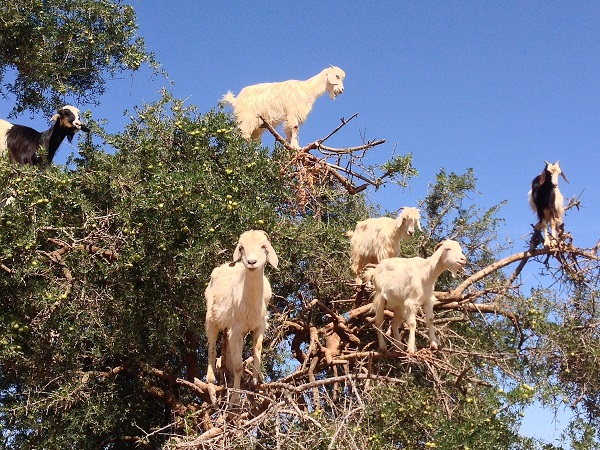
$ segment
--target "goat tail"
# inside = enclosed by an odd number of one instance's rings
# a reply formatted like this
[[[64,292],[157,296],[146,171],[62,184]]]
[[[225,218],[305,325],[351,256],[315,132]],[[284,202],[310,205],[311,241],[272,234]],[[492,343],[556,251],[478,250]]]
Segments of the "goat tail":
[[[222,97],[221,102],[221,103],[225,104],[226,103],[230,104],[232,107],[234,104],[236,99],[235,98],[234,94],[230,91],[229,91]]]
[[[366,283],[372,282],[377,265],[373,264],[367,264],[364,269],[360,275],[360,278],[364,281],[362,282]]]

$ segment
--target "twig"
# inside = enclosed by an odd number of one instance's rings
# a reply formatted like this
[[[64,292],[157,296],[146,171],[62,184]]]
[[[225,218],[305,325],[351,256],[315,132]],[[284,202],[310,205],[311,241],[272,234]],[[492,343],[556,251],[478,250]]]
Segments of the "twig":
[[[358,113],[354,113],[347,121],[343,117],[341,120],[341,124],[331,132],[324,138],[318,141],[320,143],[324,142],[336,133],[348,123],[352,120],[358,116]]]
[[[359,146],[348,148],[335,148],[323,146],[322,143],[328,139],[337,132],[351,120],[357,116],[355,113],[350,119],[346,120],[342,119],[342,124],[330,133],[324,138],[313,142],[299,149],[292,147],[274,128],[274,127],[261,116],[258,117],[263,121],[261,126],[269,131],[279,143],[289,150],[297,153],[295,160],[308,162],[314,168],[321,171],[337,180],[347,191],[350,195],[354,195],[364,190],[370,185],[378,188],[382,183],[382,178],[378,178],[374,180],[356,173],[351,170],[329,162],[310,153],[311,150],[318,150],[325,154],[327,159],[327,153],[333,154],[337,156],[344,154],[352,154],[358,151],[363,151],[386,142],[384,140],[370,141],[365,144]],[[341,172],[366,182],[362,185],[358,186],[354,186],[352,182],[342,175]],[[299,175],[301,179],[303,175]]]
[[[365,144],[359,146],[344,148],[336,148],[319,145],[315,148],[321,151],[335,153],[336,155],[343,154],[348,154],[353,153],[359,151],[366,150],[385,143],[385,139],[381,139],[379,140],[369,141]]]

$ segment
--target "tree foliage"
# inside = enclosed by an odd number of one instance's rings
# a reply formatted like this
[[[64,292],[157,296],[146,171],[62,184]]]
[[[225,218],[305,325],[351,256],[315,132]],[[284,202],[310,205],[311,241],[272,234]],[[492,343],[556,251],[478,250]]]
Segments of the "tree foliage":
[[[43,0],[0,1],[0,94],[15,96],[14,115],[24,110],[54,112],[58,105],[64,104],[66,96],[71,96],[79,104],[96,102],[105,89],[106,77],[125,71],[137,71],[145,62],[157,68],[152,55],[145,51],[143,39],[136,35],[137,29],[135,13],[132,7],[120,1],[90,0],[66,0],[59,2],[50,2]]]
[[[291,150],[279,145],[273,150],[244,142],[228,114],[215,110],[202,114],[166,93],[159,102],[141,106],[121,134],[103,136],[118,151],[109,155],[89,141],[80,143],[80,154],[66,167],[52,167],[47,171],[5,164],[1,166],[0,252],[0,360],[1,402],[0,419],[6,448],[128,448],[135,445],[210,448],[228,443],[231,447],[295,448],[288,435],[315,448],[543,448],[517,434],[521,411],[535,399],[557,406],[567,403],[586,416],[589,422],[575,422],[572,439],[597,443],[597,436],[585,425],[597,423],[598,317],[595,307],[598,269],[593,254],[570,246],[567,235],[558,251],[536,249],[498,260],[498,206],[483,211],[469,198],[476,194],[476,179],[470,170],[463,175],[441,171],[421,205],[425,230],[403,245],[402,254],[427,256],[440,238],[453,237],[463,244],[470,264],[459,280],[444,275],[439,279],[436,325],[445,348],[433,353],[425,348],[410,358],[400,345],[385,355],[375,350],[369,300],[356,304],[345,231],[372,212],[361,195],[351,195],[336,182],[318,182],[299,208],[298,189],[307,189],[293,173]],[[268,270],[274,293],[264,367],[270,381],[257,392],[247,392],[243,410],[252,411],[250,419],[233,411],[219,419],[222,407],[227,409],[226,392],[219,387],[216,406],[203,379],[206,365],[203,292],[213,266],[230,260],[237,237],[248,228],[266,229],[280,258],[279,270]],[[540,270],[553,274],[560,289],[537,287],[528,293],[500,268],[517,261],[538,262]],[[230,421],[225,432],[221,420]]]

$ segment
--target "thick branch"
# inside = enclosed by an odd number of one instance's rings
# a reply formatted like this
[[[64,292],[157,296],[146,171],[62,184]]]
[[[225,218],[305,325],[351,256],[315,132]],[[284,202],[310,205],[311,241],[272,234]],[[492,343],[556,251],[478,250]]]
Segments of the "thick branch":
[[[583,256],[587,258],[595,260],[599,258],[595,254],[583,249],[575,248],[560,250],[552,248],[545,248],[543,249],[531,250],[514,254],[500,260],[492,264],[470,276],[449,293],[446,295],[441,295],[437,298],[441,301],[446,301],[460,297],[465,292],[468,287],[481,280],[490,274],[514,262],[545,254],[566,253]]]

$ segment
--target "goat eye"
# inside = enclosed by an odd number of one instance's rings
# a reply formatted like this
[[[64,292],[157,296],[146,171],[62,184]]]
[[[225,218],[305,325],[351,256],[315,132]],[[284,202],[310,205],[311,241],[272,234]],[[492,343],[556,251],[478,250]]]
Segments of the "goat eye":
[[[339,75],[338,75],[336,75],[336,79],[338,79],[339,81],[340,77]]]

